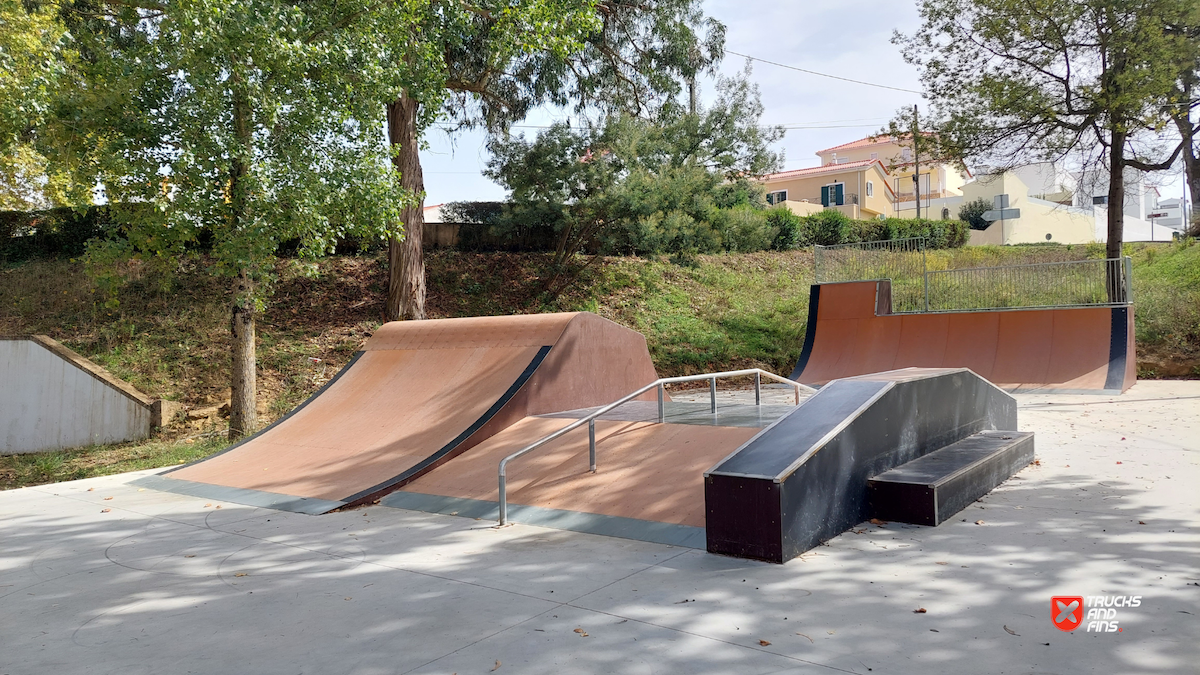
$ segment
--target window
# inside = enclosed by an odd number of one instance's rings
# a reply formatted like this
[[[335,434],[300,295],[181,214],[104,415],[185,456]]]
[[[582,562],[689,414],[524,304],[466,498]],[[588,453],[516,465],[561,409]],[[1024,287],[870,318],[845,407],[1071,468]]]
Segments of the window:
[[[873,181],[867,181],[866,186],[866,195],[869,197],[873,197],[874,192],[873,185]]]
[[[847,157],[840,157],[842,158],[837,158],[836,163],[839,164],[844,164],[848,163],[853,160]]]
[[[901,159],[905,162],[911,162],[913,157],[911,148],[902,148],[901,155]]]
[[[950,208],[943,207],[941,211],[941,220],[950,220]]]
[[[780,204],[787,200],[787,191],[785,190],[770,192],[766,195],[767,204],[775,205]]]
[[[1108,205],[1108,195],[1103,196],[1093,196],[1092,201],[1093,205]]]
[[[873,152],[871,153],[870,154],[870,159],[873,160],[878,160],[878,154],[877,152]]]

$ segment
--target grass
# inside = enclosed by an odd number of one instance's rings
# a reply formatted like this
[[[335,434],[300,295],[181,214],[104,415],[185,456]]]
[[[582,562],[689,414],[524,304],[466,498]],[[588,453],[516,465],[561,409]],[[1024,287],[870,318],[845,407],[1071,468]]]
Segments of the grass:
[[[0,456],[0,490],[87,478],[185,463],[208,456],[224,448],[228,444],[221,436],[207,438],[179,440],[155,440],[104,446],[93,446],[53,452]]]
[[[584,273],[578,283],[556,298],[542,296],[537,274],[546,257],[536,254],[483,254],[431,251],[427,258],[430,318],[558,311],[591,311],[643,333],[659,374],[669,376],[754,366],[787,375],[799,356],[807,317],[809,289],[814,277],[812,251],[797,251],[701,256],[684,266],[663,259],[610,258]],[[79,264],[63,260],[45,260],[0,267],[0,334],[47,333],[151,395],[196,407],[216,405],[228,398],[228,315],[226,286],[195,265],[166,280],[138,268],[129,269],[115,309],[103,306]],[[258,326],[260,417],[263,425],[290,410],[332,377],[381,323],[386,274],[384,256],[334,257],[312,265],[281,261],[274,293]],[[1200,377],[1200,246],[1187,242],[1127,245],[1133,260],[1140,375]],[[211,429],[203,421],[174,425],[152,442],[0,459],[4,488],[168,465],[197,458],[225,447],[223,440],[179,440]],[[976,247],[927,253],[930,270],[1104,258],[1103,246]]]

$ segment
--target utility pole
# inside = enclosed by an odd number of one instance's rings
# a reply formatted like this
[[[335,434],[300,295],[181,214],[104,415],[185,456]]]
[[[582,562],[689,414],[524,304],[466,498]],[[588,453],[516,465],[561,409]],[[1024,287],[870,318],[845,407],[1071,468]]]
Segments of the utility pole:
[[[919,131],[918,108],[917,104],[913,104],[913,111],[914,114],[912,139],[914,162],[914,173],[913,177],[914,183],[916,202],[916,218],[920,220],[921,216],[919,169],[919,150],[918,139]]]

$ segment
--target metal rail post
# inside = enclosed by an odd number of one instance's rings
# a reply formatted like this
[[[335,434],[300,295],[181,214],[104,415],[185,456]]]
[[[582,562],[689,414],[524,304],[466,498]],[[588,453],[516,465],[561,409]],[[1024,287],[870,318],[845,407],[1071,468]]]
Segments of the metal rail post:
[[[505,468],[502,463],[498,479],[499,483],[499,526],[505,526],[507,523],[507,510],[506,487],[506,481]]]
[[[756,372],[754,375],[755,397],[755,405],[757,406],[761,405],[761,374]]]
[[[665,423],[664,385],[660,382],[657,388],[658,402],[658,419],[659,423]]]
[[[711,408],[710,412],[715,415],[717,407],[716,394],[716,379],[717,378],[713,377],[709,379],[710,385],[710,397],[711,403],[710,408]]]
[[[1131,257],[1125,255],[1124,260],[1125,284],[1126,290],[1125,296],[1125,301],[1128,305],[1133,303],[1132,282],[1132,262]]]
[[[595,426],[595,420],[589,420],[589,444],[590,470],[592,473],[596,473],[596,449]]]
[[[927,314],[929,311],[929,272],[927,266],[926,253],[923,239],[920,244],[919,243],[922,255],[922,265],[924,292],[924,310]]]

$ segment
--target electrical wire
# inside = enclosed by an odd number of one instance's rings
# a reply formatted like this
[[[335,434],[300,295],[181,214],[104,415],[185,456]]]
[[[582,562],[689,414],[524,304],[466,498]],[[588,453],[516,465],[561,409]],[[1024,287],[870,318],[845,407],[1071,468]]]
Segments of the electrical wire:
[[[819,72],[751,56],[734,51],[726,49],[725,53],[742,57],[747,59],[801,72],[812,75],[824,77],[856,84],[920,95],[921,92],[913,90],[868,82]]]

